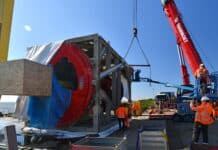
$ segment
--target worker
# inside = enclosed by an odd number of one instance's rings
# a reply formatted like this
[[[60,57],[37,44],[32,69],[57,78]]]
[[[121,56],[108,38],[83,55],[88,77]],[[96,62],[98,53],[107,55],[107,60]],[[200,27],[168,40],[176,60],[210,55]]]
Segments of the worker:
[[[214,122],[215,112],[212,106],[209,101],[209,98],[207,96],[203,96],[201,99],[201,104],[199,106],[195,106],[194,101],[191,101],[190,104],[190,108],[194,111],[196,111],[195,116],[193,131],[192,139],[192,143],[195,144],[198,142],[200,136],[200,132],[202,132],[203,138],[203,144],[208,144],[208,126],[212,124]]]
[[[208,71],[205,67],[204,64],[200,64],[198,69],[196,70],[195,75],[196,78],[200,78],[202,82],[206,83],[210,82],[209,81],[208,75],[209,75]]]
[[[140,101],[135,101],[137,102],[133,102],[131,108],[132,113],[131,114],[135,116],[140,116],[142,114],[142,110]]]
[[[121,100],[121,104],[116,110],[116,114],[118,119],[119,125],[119,129],[122,130],[120,129],[124,130],[126,128],[125,123],[125,119],[127,115],[128,117],[128,113],[127,110],[125,106],[126,101],[126,99],[128,103],[128,99],[127,99],[123,97]]]
[[[128,99],[126,97],[122,97],[121,102],[125,108],[125,115],[126,113],[124,121],[125,127],[125,128],[129,128],[130,126],[131,111],[130,105]]]
[[[125,117],[125,127],[128,128],[130,127],[131,113],[132,109],[131,111],[131,105],[127,102],[128,103],[124,103],[125,109],[126,109],[126,113],[127,115]]]
[[[199,79],[200,81],[201,91],[201,95],[205,95],[206,92],[207,94],[207,85],[209,82],[209,75],[208,71],[205,67],[204,64],[200,64],[198,69],[196,70],[195,75],[196,79]]]
[[[135,76],[134,81],[140,81],[140,76],[141,70],[139,69],[137,69],[135,73]]]
[[[217,120],[218,117],[218,101],[216,101],[213,103],[213,107],[215,111],[215,116]]]

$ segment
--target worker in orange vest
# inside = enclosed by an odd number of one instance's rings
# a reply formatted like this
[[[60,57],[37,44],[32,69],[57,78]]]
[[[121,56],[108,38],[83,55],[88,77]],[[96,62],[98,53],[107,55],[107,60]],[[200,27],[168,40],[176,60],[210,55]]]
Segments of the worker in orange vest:
[[[195,73],[195,77],[200,80],[201,90],[202,93],[200,94],[205,95],[206,92],[207,94],[207,85],[209,82],[209,75],[208,71],[205,67],[204,64],[200,64],[198,69],[197,69]]]
[[[125,117],[124,122],[125,128],[128,128],[130,125],[130,119],[131,115],[130,111],[131,113],[129,101],[126,97],[122,97],[121,102],[125,108],[126,109],[125,113]]]
[[[125,127],[125,119],[128,114],[125,105],[124,107],[124,103],[121,102],[121,105],[116,109],[116,113],[119,123],[119,127],[120,131],[122,128],[124,131]]]
[[[200,132],[202,132],[203,138],[203,144],[208,144],[208,125],[210,125],[214,122],[215,112],[212,106],[209,101],[209,98],[207,96],[203,96],[201,99],[201,104],[199,106],[195,106],[193,101],[190,102],[190,108],[194,111],[196,111],[195,116],[194,125],[193,130],[192,143],[196,144],[198,141],[200,136]]]
[[[209,74],[207,69],[205,68],[204,64],[200,64],[198,69],[196,70],[195,75],[196,78],[201,78],[205,80],[203,81],[207,81],[208,75]]]
[[[131,111],[131,107],[129,103],[124,103],[124,105],[126,109],[125,123],[125,127],[128,128],[130,127]]]
[[[218,118],[218,101],[217,101],[213,103],[213,107],[215,111],[215,117]]]

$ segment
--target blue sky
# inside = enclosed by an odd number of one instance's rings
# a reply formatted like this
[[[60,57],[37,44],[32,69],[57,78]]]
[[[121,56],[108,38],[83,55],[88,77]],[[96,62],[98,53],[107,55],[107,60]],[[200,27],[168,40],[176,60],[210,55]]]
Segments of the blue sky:
[[[9,53],[9,60],[13,59],[24,58],[26,53],[26,48],[31,46],[70,38],[90,34],[97,33],[104,37],[121,56],[125,54],[132,36],[132,0],[15,0],[14,14],[12,28]],[[138,0],[138,22],[139,38],[152,67],[152,72],[151,77],[156,80],[173,83],[180,84],[182,81],[177,52],[176,47],[176,40],[166,17],[161,4],[159,0]],[[218,0],[210,0],[210,3],[203,0],[175,0],[179,9],[182,14],[185,23],[195,42],[202,59],[209,71],[213,71],[209,64],[210,62],[216,71],[218,68],[218,63],[217,59],[218,53],[217,47],[218,39],[218,14],[217,12]],[[171,91],[176,89],[166,88],[160,85],[156,85],[152,84],[151,86],[147,83],[133,83],[132,88],[132,99],[152,97],[160,91]],[[126,59],[131,64],[141,64],[146,63],[137,45],[135,44]],[[149,70],[142,67],[142,75],[149,77]]]

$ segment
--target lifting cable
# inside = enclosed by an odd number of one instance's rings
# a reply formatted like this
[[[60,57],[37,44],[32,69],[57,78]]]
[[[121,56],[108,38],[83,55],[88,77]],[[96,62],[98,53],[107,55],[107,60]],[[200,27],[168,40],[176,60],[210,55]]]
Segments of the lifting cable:
[[[214,66],[211,62],[206,53],[199,43],[197,39],[196,39],[194,34],[193,34],[191,30],[189,30],[189,33],[191,37],[195,43],[193,44],[197,44],[196,45],[198,49],[199,52],[200,50],[200,55],[201,53],[204,57],[207,64],[208,63],[211,68],[213,71],[214,73],[215,71],[215,70]],[[185,23],[185,18],[184,17],[182,18]]]
[[[132,27],[133,36],[128,47],[126,54],[124,56],[125,59],[129,53],[131,49],[135,39],[136,39],[136,41],[143,56],[146,62],[146,65],[144,66],[149,67],[149,75],[151,80],[151,66],[147,57],[142,47],[139,39],[138,36],[137,20],[138,14],[137,15],[138,9],[138,0],[133,0],[133,4],[134,2],[133,7],[133,29]]]
[[[214,66],[211,62],[206,53],[199,43],[197,39],[195,38],[194,34],[190,31],[189,30],[190,34],[190,35],[196,44],[198,48],[198,49],[203,56],[204,56],[206,63],[208,63],[211,68],[213,71],[214,73],[215,71],[215,70]]]

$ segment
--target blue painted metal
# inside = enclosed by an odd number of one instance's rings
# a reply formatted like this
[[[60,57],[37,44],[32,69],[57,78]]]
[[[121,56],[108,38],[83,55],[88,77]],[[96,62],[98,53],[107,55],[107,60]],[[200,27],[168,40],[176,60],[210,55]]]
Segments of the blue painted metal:
[[[207,90],[206,97],[207,95],[210,99],[211,100],[218,100],[218,72],[214,72],[210,74],[209,77],[210,83],[206,85]],[[200,99],[201,97],[201,88],[200,81],[198,78],[195,83],[194,97],[197,99]]]
[[[201,94],[201,90],[200,79],[196,79],[194,87],[184,85],[180,85],[172,84],[165,82],[156,81],[149,78],[140,78],[139,82],[140,81],[148,82],[152,83],[164,85],[166,87],[170,87],[177,88],[178,91],[186,91],[185,94],[182,92],[178,95],[177,96],[177,103],[176,101],[177,109],[177,115],[179,115],[183,117],[186,116],[186,117],[188,116],[192,117],[194,114],[194,113],[190,108],[189,104],[190,100],[200,100],[202,96]],[[207,92],[206,97],[207,95],[210,99],[211,100],[218,100],[218,72],[214,72],[209,75],[210,83],[211,84],[206,85],[207,87]]]
[[[182,95],[177,97],[177,106],[178,114],[181,115],[190,115],[194,114],[192,110],[191,110],[189,105],[189,101],[194,99],[196,100],[200,100],[202,96],[201,93],[201,89],[200,80],[196,78],[195,85],[192,92],[187,94]],[[215,73],[211,73],[209,77],[210,81],[210,84],[206,85],[207,89],[207,91],[206,96],[207,96],[213,101],[218,100],[218,72],[213,72]],[[183,89],[183,87],[178,87],[181,89]]]
[[[54,74],[53,73],[52,82],[52,95],[47,97],[30,96],[28,99],[28,108],[27,113],[29,117],[29,126],[41,129],[41,128],[45,129],[52,128],[52,129],[56,128],[57,124],[58,123],[68,107],[71,101],[71,90],[62,87],[56,78]]]

